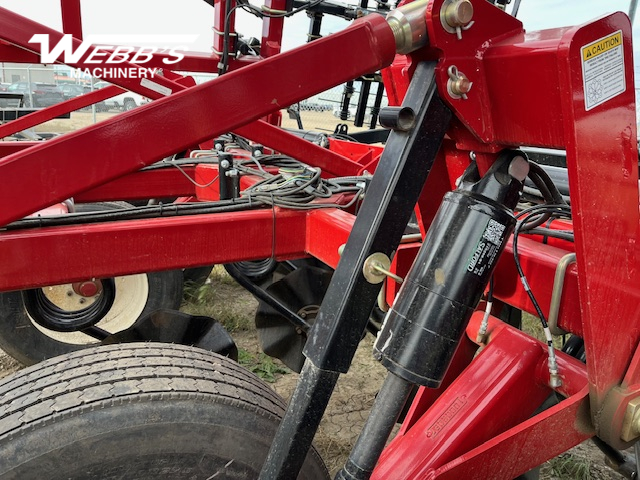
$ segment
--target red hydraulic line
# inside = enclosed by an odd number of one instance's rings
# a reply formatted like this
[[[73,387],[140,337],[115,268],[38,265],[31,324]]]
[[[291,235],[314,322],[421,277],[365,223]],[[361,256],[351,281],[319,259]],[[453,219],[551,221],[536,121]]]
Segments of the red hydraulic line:
[[[0,212],[0,226],[125,174],[139,169],[169,155],[251,122],[261,117],[362,74],[389,65],[395,56],[395,40],[391,30],[384,18],[372,15],[355,22],[350,28],[306,45],[161,99],[131,111],[4,158],[0,162],[0,176],[4,184],[0,197],[3,208]],[[326,69],[325,65],[340,62],[339,68]],[[338,49],[341,57],[334,56]]]

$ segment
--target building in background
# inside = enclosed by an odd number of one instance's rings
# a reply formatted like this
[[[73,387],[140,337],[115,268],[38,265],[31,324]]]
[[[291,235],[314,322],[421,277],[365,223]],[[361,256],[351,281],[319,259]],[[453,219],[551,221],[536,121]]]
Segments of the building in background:
[[[0,63],[0,83],[13,83],[25,81],[48,83],[54,83],[54,69],[52,65],[36,64],[8,63]]]

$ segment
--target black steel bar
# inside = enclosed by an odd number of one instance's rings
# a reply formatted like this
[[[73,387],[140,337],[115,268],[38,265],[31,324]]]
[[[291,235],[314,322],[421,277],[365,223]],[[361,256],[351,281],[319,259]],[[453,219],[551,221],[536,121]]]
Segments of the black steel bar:
[[[340,472],[336,475],[335,480],[368,480],[385,446],[387,440],[401,413],[406,402],[414,388],[412,384],[390,372],[375,399],[374,404],[364,427],[345,465]]]
[[[322,37],[321,33],[322,19],[324,15],[320,12],[310,12],[312,11],[306,13],[310,19],[310,23],[309,32],[307,35],[307,43]]]
[[[370,79],[365,78],[361,80],[361,89],[358,102],[355,118],[354,125],[357,127],[362,127],[364,122],[368,101],[370,91],[371,81]]]
[[[308,323],[284,304],[261,288],[260,286],[253,282],[245,275],[233,264],[225,264],[224,267],[231,277],[259,300],[263,301],[279,313],[296,327],[302,329],[305,333],[308,332],[310,327]]]
[[[379,114],[384,92],[384,84],[381,82],[379,82],[374,103],[374,105],[371,110],[371,120],[369,128],[374,129],[378,120],[378,116]]]
[[[351,233],[340,261],[309,336],[305,349],[306,360],[295,392],[275,438],[260,476],[262,480],[289,480],[297,477],[339,375],[347,371],[366,326],[380,288],[380,284],[371,284],[363,276],[363,266],[369,255],[379,252],[391,257],[397,247],[440,147],[451,118],[451,112],[438,97],[435,81],[435,62],[422,62],[417,68],[403,104],[416,112],[416,127],[407,132],[391,132],[387,144]]]

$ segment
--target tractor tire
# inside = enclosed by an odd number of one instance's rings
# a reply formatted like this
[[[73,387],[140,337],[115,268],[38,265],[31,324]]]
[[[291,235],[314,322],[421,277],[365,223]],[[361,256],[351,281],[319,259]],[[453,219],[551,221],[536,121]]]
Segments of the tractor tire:
[[[98,340],[79,331],[73,332],[59,332],[48,329],[38,324],[31,314],[34,308],[27,308],[29,301],[27,291],[0,293],[0,348],[25,365],[31,365],[49,358],[98,344]],[[134,324],[139,318],[161,309],[179,309],[182,300],[183,274],[181,270],[168,271],[115,277],[115,298],[110,308],[98,314],[101,318],[96,325],[110,333],[120,332]],[[73,302],[81,301],[78,295],[73,294],[71,284],[41,288],[41,290],[51,307],[59,307],[66,311],[80,311],[80,305]],[[101,202],[97,203],[75,205],[77,212],[107,211],[128,208],[132,205],[125,202]]]
[[[151,343],[102,346],[58,357],[0,380],[0,479],[11,480],[34,478],[91,480],[130,479],[250,479],[257,478],[285,408],[285,402],[262,381],[226,357],[191,347]],[[317,453],[311,448],[299,478],[306,480],[323,480],[329,478],[325,466]]]

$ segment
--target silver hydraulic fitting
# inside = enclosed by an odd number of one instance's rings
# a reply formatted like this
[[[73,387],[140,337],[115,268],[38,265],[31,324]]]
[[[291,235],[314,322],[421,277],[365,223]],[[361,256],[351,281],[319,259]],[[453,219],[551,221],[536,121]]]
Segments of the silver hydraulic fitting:
[[[387,15],[386,19],[392,30],[396,41],[396,51],[400,54],[407,54],[420,48],[426,45],[428,38],[425,18],[428,0],[418,0],[393,10]]]

